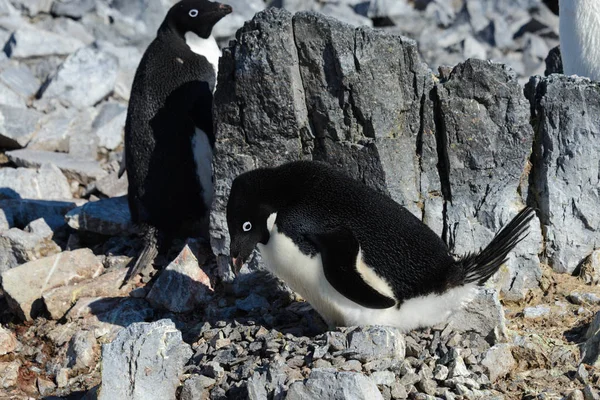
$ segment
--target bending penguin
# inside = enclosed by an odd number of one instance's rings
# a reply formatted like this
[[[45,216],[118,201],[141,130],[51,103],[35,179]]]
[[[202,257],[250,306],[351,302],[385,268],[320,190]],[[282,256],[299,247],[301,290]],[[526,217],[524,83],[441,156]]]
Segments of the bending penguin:
[[[600,81],[600,0],[559,0],[559,28],[560,50],[565,75],[576,75],[589,78],[595,81]]]
[[[215,141],[212,116],[212,95],[216,82],[215,42],[211,35],[212,27],[233,9],[229,6],[206,0],[183,0],[173,6],[168,12],[153,41],[146,50],[136,72],[132,88],[125,129],[125,158],[129,184],[128,201],[133,222],[144,228],[144,249],[124,280],[127,281],[153,262],[158,252],[168,248],[175,237],[208,237],[208,212],[212,203],[212,153]],[[193,52],[185,39],[191,33],[195,34],[208,50],[206,55]]]
[[[256,246],[270,271],[284,281],[312,305],[330,326],[371,325],[389,325],[406,331],[443,322],[450,314],[472,298],[476,287],[485,283],[503,264],[508,254],[525,235],[535,211],[527,207],[501,230],[483,251],[458,258],[453,257],[442,240],[428,227],[398,203],[324,163],[308,161],[297,161],[274,168],[252,170],[240,175],[233,182],[227,206],[227,221],[231,241],[230,248],[234,273],[238,272]]]

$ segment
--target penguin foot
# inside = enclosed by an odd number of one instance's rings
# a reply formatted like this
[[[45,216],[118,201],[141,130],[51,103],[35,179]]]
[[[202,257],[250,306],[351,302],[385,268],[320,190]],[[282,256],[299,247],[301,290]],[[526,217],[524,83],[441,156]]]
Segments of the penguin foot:
[[[158,254],[158,241],[156,228],[151,226],[146,226],[144,230],[144,248],[126,275],[121,286],[122,287],[129,283],[131,279],[152,265]]]

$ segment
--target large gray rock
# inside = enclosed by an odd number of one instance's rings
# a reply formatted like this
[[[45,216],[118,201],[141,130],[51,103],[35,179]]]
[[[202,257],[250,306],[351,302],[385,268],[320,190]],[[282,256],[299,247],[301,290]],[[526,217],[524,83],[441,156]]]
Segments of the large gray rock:
[[[52,164],[43,164],[39,169],[21,168],[4,168],[0,169],[0,198],[42,199],[45,200],[63,200],[71,198],[72,196],[68,180],[56,166]]]
[[[213,289],[211,285],[210,278],[204,270],[200,266],[196,257],[187,245],[186,245],[177,257],[165,268],[156,281],[146,298],[155,307],[179,313],[184,313],[197,309],[212,298]]]
[[[385,358],[389,358],[401,361],[405,358],[406,345],[403,336],[396,328],[389,327],[370,326],[372,327],[358,328],[347,334],[347,345],[344,351],[344,356],[349,359],[355,359],[365,363],[376,359]]]
[[[67,37],[51,32],[38,29],[33,26],[19,29],[13,33],[4,49],[8,57],[19,59],[35,57],[41,57],[53,55],[68,55],[85,46],[84,43],[78,39],[73,37]]]
[[[77,230],[112,236],[117,235],[123,235],[138,232],[132,222],[126,196],[109,198],[87,203],[81,207],[73,209],[66,214],[65,218],[70,227]]]
[[[42,96],[44,100],[56,99],[68,106],[81,109],[95,104],[111,93],[114,88],[118,71],[118,61],[114,56],[90,47],[84,47],[68,57],[51,80],[43,92]]]
[[[503,308],[499,300],[496,289],[480,288],[473,299],[460,310],[451,315],[448,321],[449,326],[456,331],[463,332],[468,332],[473,331],[485,337],[488,342],[493,343],[506,340],[507,336],[507,330]]]
[[[512,355],[510,344],[497,344],[489,349],[486,353],[481,364],[487,368],[491,382],[494,382],[498,379],[503,377],[512,371],[517,365],[515,360]]]
[[[170,320],[160,320],[153,323],[134,323],[118,334],[114,341],[102,347],[102,383],[99,400],[127,399],[174,399],[183,373],[183,368],[193,353],[189,345],[183,342],[181,334]]]
[[[36,111],[31,109],[14,107],[4,105],[0,105],[0,147],[12,149],[25,147],[29,142],[39,128],[38,124],[42,115]]]
[[[27,107],[25,98],[24,98],[18,94],[5,84],[0,82],[0,105],[10,106],[16,108],[25,108]]]
[[[70,136],[75,133],[71,128],[72,122],[78,118],[78,114],[77,110],[71,109],[59,108],[53,112],[45,115],[40,119],[39,124],[40,128],[27,146],[28,149],[37,150],[68,152]]]
[[[142,50],[136,47],[130,46],[116,46],[110,42],[106,41],[97,41],[96,46],[100,50],[113,55],[118,59],[119,68],[115,85],[114,94],[126,101],[129,100],[131,88],[136,70],[143,55]]]
[[[228,235],[225,220],[225,205],[233,178],[242,172],[258,167],[271,166],[302,158],[325,160],[345,170],[354,177],[391,196],[408,207],[414,214],[420,215],[420,171],[417,150],[424,126],[431,125],[431,117],[421,118],[420,111],[432,86],[431,73],[419,58],[416,44],[410,40],[365,28],[356,28],[312,12],[297,13],[294,17],[285,10],[269,9],[258,14],[238,32],[234,46],[224,51],[219,72],[219,82],[215,96],[215,112],[218,142],[215,157],[215,201],[211,215],[212,245],[221,269],[227,269]]]
[[[6,153],[10,161],[21,167],[34,168],[38,168],[44,164],[55,164],[68,178],[73,179],[84,185],[101,178],[107,175],[107,172],[101,168],[99,163],[95,161],[74,157],[68,154],[45,151],[24,149],[11,151]]]
[[[365,400],[376,400],[383,399],[381,393],[373,381],[368,377],[360,373],[352,372],[339,372],[332,370],[316,368],[312,370],[307,380],[295,382],[291,385],[286,396],[286,400],[302,400],[311,399],[334,400],[340,399]]]
[[[81,249],[70,252],[65,252],[52,256],[29,262],[4,272],[1,275],[2,288],[8,301],[9,307],[20,319],[29,321],[36,317],[43,307],[41,299],[44,293],[58,287],[76,283],[99,276],[105,267],[90,249]]]
[[[11,65],[4,69],[0,73],[0,80],[15,92],[25,99],[30,98],[38,92],[41,83],[28,66],[22,62],[16,65]]]
[[[80,199],[73,199],[60,201],[42,200],[7,199],[9,200],[0,200],[0,209],[8,223],[8,227],[19,226],[26,226],[31,222],[42,217],[46,223],[53,229],[55,229],[65,225],[64,215],[70,210],[87,201]]]
[[[92,125],[93,130],[98,138],[98,145],[109,150],[114,150],[123,143],[124,130],[127,112],[126,106],[115,102],[109,102],[102,105],[98,114]]]
[[[535,125],[535,139],[532,158],[532,180],[529,188],[530,202],[538,208],[545,235],[545,250],[549,263],[555,271],[571,273],[593,250],[600,247],[600,193],[597,189],[600,185],[600,85],[583,78],[576,78],[559,75],[552,75],[548,77],[532,77],[525,90],[530,101]]]
[[[527,163],[534,135],[529,120],[529,106],[514,73],[502,65],[479,60],[468,60],[453,69],[448,79],[436,86],[437,136],[441,136],[444,155],[440,161],[439,167],[445,204],[443,237],[455,254],[464,254],[484,248],[493,237],[523,206],[526,200],[522,196],[521,180],[527,177]],[[529,287],[536,287],[541,276],[538,253],[541,249],[541,235],[534,230],[527,242],[521,242],[514,252],[516,258],[503,272],[508,275],[503,281],[511,283],[503,288],[508,292],[511,285],[516,285],[520,292]],[[434,169],[435,165],[428,164],[423,167]]]

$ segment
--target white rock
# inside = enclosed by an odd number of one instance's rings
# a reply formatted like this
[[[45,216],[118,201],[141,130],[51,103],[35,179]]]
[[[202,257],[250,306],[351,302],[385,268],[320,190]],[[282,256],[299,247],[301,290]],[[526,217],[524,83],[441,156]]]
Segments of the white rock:
[[[0,356],[13,352],[16,348],[18,343],[15,334],[4,327],[0,326]]]
[[[94,105],[112,92],[116,81],[118,69],[118,62],[114,56],[90,47],[86,47],[79,50],[67,58],[49,84],[41,97],[46,100],[57,99],[69,106],[83,108]]]
[[[17,108],[0,104],[0,147],[12,149],[25,147],[29,142],[38,129],[38,123],[42,115],[35,110],[24,108]]]
[[[482,363],[488,370],[491,383],[496,381],[496,380],[505,376],[517,366],[516,362],[512,355],[511,349],[511,345],[507,344],[497,344],[487,351]]]
[[[0,169],[0,197],[9,198],[55,200],[65,200],[71,198],[72,196],[68,180],[58,168],[52,164],[43,164],[40,168],[36,169],[24,168],[4,168]]]

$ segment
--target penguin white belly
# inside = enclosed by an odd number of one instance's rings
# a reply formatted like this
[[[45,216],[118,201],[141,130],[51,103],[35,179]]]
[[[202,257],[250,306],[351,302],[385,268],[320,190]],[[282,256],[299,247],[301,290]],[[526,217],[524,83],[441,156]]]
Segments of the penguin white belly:
[[[196,128],[194,136],[192,138],[192,147],[196,169],[196,174],[203,191],[203,199],[207,208],[210,208],[212,204],[213,191],[212,172],[212,159],[213,155],[211,146],[207,135],[202,129]]]
[[[271,272],[286,282],[290,288],[299,294],[311,304],[320,315],[330,324],[341,326],[366,325],[377,325],[394,326],[403,331],[407,331],[425,326],[431,326],[442,322],[455,311],[473,298],[476,285],[472,284],[452,289],[440,295],[433,294],[415,298],[405,301],[400,308],[394,307],[386,309],[374,309],[364,307],[350,300],[337,291],[327,280],[324,273],[320,254],[311,257],[302,253],[290,238],[280,232],[274,222],[276,214],[272,214],[269,218],[267,226],[270,231],[270,238],[266,245],[258,244],[258,248],[267,267]]]
[[[576,75],[589,78],[596,81],[600,81],[600,2],[596,0],[561,0],[559,5],[560,9],[559,21],[560,41],[560,48],[564,71],[565,75]]]
[[[216,77],[218,73],[218,63],[222,53],[216,41],[212,35],[205,39],[202,38],[192,32],[187,32],[185,35],[186,43],[194,53],[204,56],[213,67]],[[216,83],[213,89],[213,94],[216,89]]]

